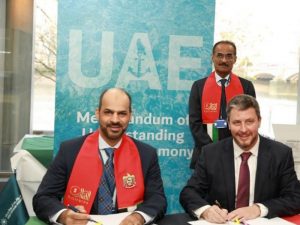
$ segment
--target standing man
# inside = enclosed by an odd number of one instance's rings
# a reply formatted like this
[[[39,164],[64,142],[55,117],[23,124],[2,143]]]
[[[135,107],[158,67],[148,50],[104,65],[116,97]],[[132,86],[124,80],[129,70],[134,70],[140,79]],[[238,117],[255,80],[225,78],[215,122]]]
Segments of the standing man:
[[[212,59],[215,70],[209,76],[194,82],[191,89],[189,101],[189,125],[195,144],[190,166],[193,170],[200,154],[201,148],[205,145],[214,141],[222,139],[231,135],[227,127],[226,118],[226,103],[234,96],[240,94],[248,94],[256,98],[255,90],[252,82],[236,75],[231,72],[237,58],[237,53],[235,44],[230,41],[220,41],[215,44],[212,51]]]
[[[214,143],[204,146],[201,153],[193,174],[180,194],[180,201],[184,209],[190,214],[198,218],[202,218],[210,222],[217,223],[223,223],[227,221],[238,219],[243,220],[253,219],[259,217],[266,217],[270,218],[278,216],[286,216],[300,213],[300,183],[295,172],[293,156],[291,148],[279,142],[261,136],[257,133],[261,123],[261,118],[259,106],[255,98],[248,95],[239,95],[231,99],[227,107],[228,123],[232,136]]]
[[[125,135],[131,116],[131,96],[123,90],[118,88],[113,88],[105,91],[101,95],[99,101],[99,107],[96,111],[96,116],[99,121],[100,128],[94,133],[64,142],[61,145],[58,153],[43,179],[39,188],[33,199],[33,205],[36,215],[42,220],[48,222],[57,222],[63,224],[86,224],[89,218],[89,214],[109,214],[127,211],[133,212],[123,220],[120,225],[140,225],[149,223],[163,217],[166,210],[166,202],[156,150],[152,147]],[[69,209],[70,205],[74,206],[73,210]]]

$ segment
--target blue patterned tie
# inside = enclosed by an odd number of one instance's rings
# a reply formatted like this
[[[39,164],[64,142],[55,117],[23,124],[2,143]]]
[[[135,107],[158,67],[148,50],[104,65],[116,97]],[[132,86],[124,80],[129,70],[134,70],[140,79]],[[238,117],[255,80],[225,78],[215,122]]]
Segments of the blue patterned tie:
[[[113,148],[108,148],[104,149],[108,157],[108,159],[105,164],[103,170],[103,174],[101,178],[100,187],[99,185],[98,205],[98,214],[105,215],[114,213],[113,195],[115,187],[114,170],[113,160],[114,150]]]

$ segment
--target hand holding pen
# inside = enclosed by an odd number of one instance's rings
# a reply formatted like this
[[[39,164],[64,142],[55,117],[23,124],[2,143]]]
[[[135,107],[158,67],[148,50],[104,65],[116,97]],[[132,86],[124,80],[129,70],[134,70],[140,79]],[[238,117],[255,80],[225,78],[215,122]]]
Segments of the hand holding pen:
[[[245,220],[241,220],[237,218],[233,219],[235,220],[230,220],[233,222],[238,225],[238,224],[242,225],[241,224],[245,225],[249,225]],[[215,204],[221,209],[222,209],[222,207],[218,200],[215,200]]]
[[[204,211],[201,216],[203,218],[207,221],[213,223],[226,223],[227,221],[227,216],[228,212],[225,208],[224,210],[219,203],[217,204],[216,202],[216,204],[211,206]]]
[[[73,211],[77,213],[86,213],[85,210],[81,210],[71,205],[68,205],[67,208],[72,210]],[[96,221],[92,219],[89,217],[85,219],[96,224],[97,225],[102,225],[102,223],[98,221]]]

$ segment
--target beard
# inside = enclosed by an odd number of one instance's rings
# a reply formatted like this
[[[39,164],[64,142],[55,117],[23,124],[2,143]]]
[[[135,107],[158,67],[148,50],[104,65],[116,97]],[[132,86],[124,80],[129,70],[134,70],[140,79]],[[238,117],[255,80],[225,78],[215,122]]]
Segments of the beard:
[[[116,141],[121,139],[121,138],[125,132],[127,127],[124,128],[120,123],[115,123],[117,124],[109,124],[105,126],[101,126],[100,124],[100,129],[103,136],[108,140]],[[120,131],[115,132],[111,130],[110,131],[110,127],[112,127],[113,126],[118,126],[123,129],[118,130]]]
[[[246,151],[250,150],[256,143],[258,139],[258,135],[255,136],[250,139],[245,141],[241,140],[238,139],[240,138],[234,137],[233,138],[237,144],[240,148]]]

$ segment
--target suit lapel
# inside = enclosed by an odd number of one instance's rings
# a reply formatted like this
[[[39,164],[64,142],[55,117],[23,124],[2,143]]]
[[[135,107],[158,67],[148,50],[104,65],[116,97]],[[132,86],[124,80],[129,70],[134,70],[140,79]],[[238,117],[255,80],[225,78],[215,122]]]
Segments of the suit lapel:
[[[228,138],[224,144],[222,154],[222,162],[224,171],[225,185],[225,191],[227,196],[228,208],[229,211],[233,210],[235,206],[235,177],[234,160],[233,147],[233,143],[232,138]]]
[[[268,175],[270,170],[269,170],[271,159],[271,157],[269,149],[270,147],[267,141],[267,139],[261,136],[260,135],[260,140],[258,152],[257,165],[256,175],[255,182],[254,198],[254,202],[257,202],[259,198],[260,200],[261,193],[266,184],[265,183],[266,179],[265,179]]]

